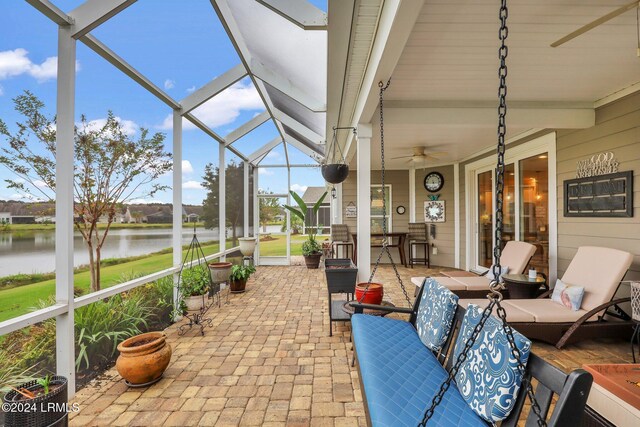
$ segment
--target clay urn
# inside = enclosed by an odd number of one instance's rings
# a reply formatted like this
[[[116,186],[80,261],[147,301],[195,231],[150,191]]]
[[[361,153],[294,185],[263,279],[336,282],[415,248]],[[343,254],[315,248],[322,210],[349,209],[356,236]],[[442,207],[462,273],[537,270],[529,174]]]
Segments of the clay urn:
[[[161,378],[170,361],[172,352],[171,346],[166,341],[166,335],[162,332],[149,332],[132,337],[124,341],[117,346],[120,354],[116,362],[116,368],[119,374],[125,379],[127,384],[131,386],[139,386],[148,385],[157,381]]]

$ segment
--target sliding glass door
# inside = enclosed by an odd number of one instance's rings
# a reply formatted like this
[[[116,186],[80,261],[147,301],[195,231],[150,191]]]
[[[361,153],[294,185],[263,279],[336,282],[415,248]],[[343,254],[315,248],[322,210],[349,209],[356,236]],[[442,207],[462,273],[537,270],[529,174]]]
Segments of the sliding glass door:
[[[531,267],[548,275],[549,263],[549,206],[548,153],[543,153],[519,161],[520,203],[520,213],[519,217],[520,223],[520,240],[534,244],[537,249],[531,263]]]

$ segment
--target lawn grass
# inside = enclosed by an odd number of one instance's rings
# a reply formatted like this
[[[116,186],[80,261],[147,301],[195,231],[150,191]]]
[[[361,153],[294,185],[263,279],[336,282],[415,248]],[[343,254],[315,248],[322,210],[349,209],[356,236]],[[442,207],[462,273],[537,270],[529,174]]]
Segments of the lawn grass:
[[[275,240],[260,242],[260,256],[286,256],[286,235],[271,235]],[[305,235],[298,234],[294,235],[291,235],[291,256],[302,256],[302,243],[309,238]],[[319,243],[325,240],[329,236],[325,235],[321,235],[316,237]]]
[[[43,281],[0,291],[0,322],[32,311],[39,300],[44,300],[55,294],[55,279]],[[123,275],[147,275],[171,267],[173,256],[171,252],[160,254],[156,254],[137,260],[111,266],[103,267],[101,271],[101,278],[102,288],[110,287],[120,282]],[[81,289],[88,293],[90,282],[90,271],[85,271],[74,274],[74,287]],[[201,246],[206,256],[219,251],[219,244],[215,243]]]

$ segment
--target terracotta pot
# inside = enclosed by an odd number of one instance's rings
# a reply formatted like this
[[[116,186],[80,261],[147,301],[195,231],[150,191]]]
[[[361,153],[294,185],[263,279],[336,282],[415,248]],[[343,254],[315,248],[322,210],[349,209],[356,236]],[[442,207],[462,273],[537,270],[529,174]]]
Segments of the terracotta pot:
[[[162,332],[150,332],[129,338],[118,345],[118,349],[120,354],[116,362],[116,367],[119,374],[131,385],[139,385],[151,383],[160,379],[168,365],[170,361],[172,352],[171,347],[166,341],[166,335]]]
[[[383,299],[384,293],[382,284],[374,283],[370,283],[367,291],[367,283],[360,283],[356,285],[355,296],[356,300],[366,304],[371,304],[380,305]],[[361,299],[364,294],[364,298],[362,301]]]
[[[232,263],[226,262],[215,262],[217,263],[212,263],[208,265],[210,270],[211,277],[214,284],[218,284],[223,283],[228,281],[232,265]]]
[[[245,291],[247,280],[239,279],[241,280],[232,280],[228,283],[230,283],[230,292],[235,293],[240,293],[245,292]]]
[[[239,245],[240,251],[242,255],[247,257],[255,255],[254,254],[254,253],[256,245],[256,238],[254,237],[248,237],[244,238],[239,238]]]
[[[197,311],[201,310],[204,306],[204,299],[202,295],[198,295],[200,296],[192,296],[184,298],[184,301],[188,311]]]
[[[304,256],[305,263],[307,268],[310,269],[318,269],[320,262],[320,260],[322,255],[323,254],[320,253],[312,255]]]

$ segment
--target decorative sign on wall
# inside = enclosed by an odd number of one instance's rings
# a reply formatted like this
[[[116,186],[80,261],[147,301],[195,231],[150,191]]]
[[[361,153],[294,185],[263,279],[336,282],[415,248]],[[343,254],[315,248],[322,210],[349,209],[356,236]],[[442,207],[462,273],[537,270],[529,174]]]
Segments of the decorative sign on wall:
[[[353,202],[349,202],[348,206],[345,207],[345,217],[348,218],[356,218],[357,216],[357,208]]]
[[[429,200],[424,202],[424,216],[425,222],[445,222],[445,201],[433,200]]]
[[[633,170],[602,175],[578,178],[564,181],[564,217],[633,217]]]
[[[581,178],[605,175],[606,174],[612,174],[618,172],[618,161],[614,158],[614,154],[611,152],[604,152],[591,156],[589,159],[578,161],[576,171],[576,178]]]

